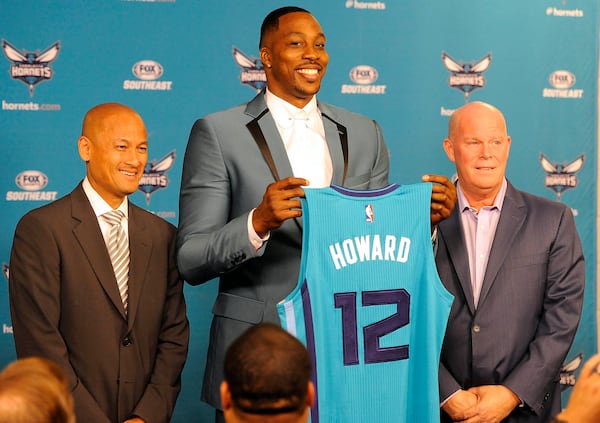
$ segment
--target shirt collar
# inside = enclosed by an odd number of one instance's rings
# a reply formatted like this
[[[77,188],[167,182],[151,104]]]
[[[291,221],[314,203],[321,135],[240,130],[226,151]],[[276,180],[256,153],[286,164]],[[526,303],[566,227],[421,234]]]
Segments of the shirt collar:
[[[492,209],[496,209],[499,211],[501,211],[507,188],[507,182],[505,177],[504,179],[501,188],[496,197],[492,206],[486,206],[487,208]],[[457,185],[458,207],[461,212],[472,209],[460,186],[460,181],[458,181]]]
[[[107,212],[113,210],[111,206],[102,198],[98,192],[94,189],[86,176],[83,181],[82,186],[87,197],[97,217],[98,217]],[[123,201],[116,210],[121,210],[124,214],[126,219],[128,216],[128,199],[126,196]]]
[[[265,101],[277,125],[283,128],[287,128],[292,127],[293,119],[303,112],[306,114],[308,126],[312,126],[316,118],[320,117],[320,113],[317,106],[316,96],[313,96],[311,99],[303,108],[299,108],[282,99],[271,92],[267,88],[265,94]]]

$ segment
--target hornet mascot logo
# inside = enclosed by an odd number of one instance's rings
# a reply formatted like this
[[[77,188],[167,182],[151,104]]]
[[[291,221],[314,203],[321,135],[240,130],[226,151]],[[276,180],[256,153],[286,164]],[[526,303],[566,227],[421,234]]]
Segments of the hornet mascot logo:
[[[33,97],[34,87],[39,83],[51,79],[53,75],[53,71],[49,64],[57,58],[60,48],[60,43],[57,41],[41,53],[25,51],[21,52],[7,41],[2,39],[2,49],[7,58],[13,62],[10,69],[11,78],[19,80],[28,85],[31,98]]]
[[[466,63],[461,61],[457,62],[446,53],[442,52],[442,60],[447,70],[451,72],[449,79],[449,86],[457,89],[463,92],[465,98],[465,102],[468,102],[470,93],[476,89],[481,88],[485,85],[485,79],[482,74],[489,68],[492,57],[489,53],[477,62]]]
[[[169,180],[166,173],[172,166],[175,160],[175,151],[172,151],[160,160],[147,163],[143,174],[138,186],[138,189],[144,193],[147,205],[150,205],[150,198],[153,193],[159,189],[167,187]]]
[[[578,182],[576,174],[582,167],[584,162],[585,156],[582,154],[569,164],[561,163],[556,163],[552,162],[542,153],[540,156],[541,165],[543,169],[547,174],[545,178],[545,186],[555,192],[557,196],[557,201],[560,201],[562,193],[568,189],[576,187]]]
[[[583,360],[583,353],[579,353],[577,356],[567,363],[563,364],[560,370],[560,380],[561,392],[575,385],[576,381],[575,371],[579,368]]]
[[[256,92],[260,92],[266,85],[266,77],[262,63],[259,63],[259,59],[248,56],[234,46],[233,49],[233,56],[235,61],[242,69],[240,73],[240,82],[253,88]]]

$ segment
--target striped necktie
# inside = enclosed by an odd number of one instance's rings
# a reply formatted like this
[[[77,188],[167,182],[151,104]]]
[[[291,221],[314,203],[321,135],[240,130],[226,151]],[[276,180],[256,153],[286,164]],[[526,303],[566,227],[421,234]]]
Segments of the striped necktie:
[[[124,216],[123,212],[119,210],[113,210],[100,215],[110,226],[108,245],[108,250],[117,282],[119,292],[126,312],[127,314],[128,296],[128,276],[130,259],[128,242],[126,234],[120,222]]]

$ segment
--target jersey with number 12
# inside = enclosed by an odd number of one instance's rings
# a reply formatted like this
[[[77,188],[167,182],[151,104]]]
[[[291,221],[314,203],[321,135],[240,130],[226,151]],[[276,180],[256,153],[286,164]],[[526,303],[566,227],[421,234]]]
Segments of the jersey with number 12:
[[[438,367],[441,345],[453,297],[443,287],[436,270],[430,234],[430,211],[431,183],[391,185],[381,189],[365,191],[351,190],[337,186],[305,190],[306,197],[302,199],[303,221],[303,246],[298,286],[277,305],[282,326],[305,343],[313,361],[313,382],[316,388],[317,400],[311,411],[311,423],[353,422],[402,423],[439,421]]]

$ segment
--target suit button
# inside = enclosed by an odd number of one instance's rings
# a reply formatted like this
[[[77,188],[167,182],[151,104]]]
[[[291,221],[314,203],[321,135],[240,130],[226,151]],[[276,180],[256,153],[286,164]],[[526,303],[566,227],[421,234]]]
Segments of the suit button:
[[[125,337],[122,341],[122,345],[125,347],[127,347],[131,345],[132,343],[132,341],[130,337]]]
[[[474,325],[472,329],[474,331],[472,332],[478,333],[482,330],[481,329],[479,325]]]

